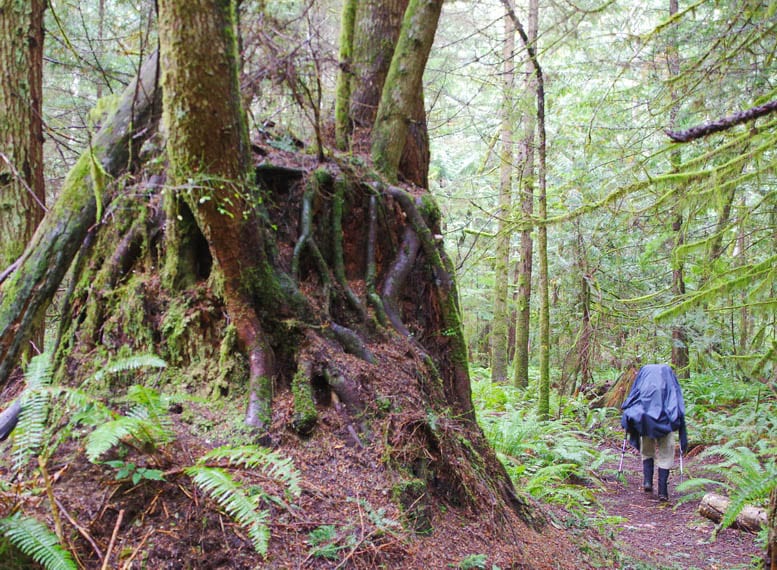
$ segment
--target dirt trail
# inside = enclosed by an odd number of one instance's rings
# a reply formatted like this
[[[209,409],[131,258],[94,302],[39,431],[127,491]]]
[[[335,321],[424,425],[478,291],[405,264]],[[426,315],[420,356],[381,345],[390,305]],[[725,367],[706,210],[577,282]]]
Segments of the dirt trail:
[[[605,490],[598,498],[609,516],[618,516],[625,519],[615,537],[617,545],[623,552],[645,564],[644,568],[691,570],[729,570],[753,568],[752,562],[763,556],[757,544],[755,536],[738,530],[727,529],[719,532],[716,540],[712,541],[713,523],[697,513],[698,501],[678,502],[679,495],[675,488],[680,482],[679,465],[677,460],[669,480],[669,504],[657,501],[655,481],[653,495],[642,491],[642,465],[638,452],[627,447],[623,465],[625,483],[609,475],[605,482]],[[685,476],[702,476],[697,461],[693,458],[686,461],[684,466]],[[607,470],[619,468],[617,464],[603,466]]]

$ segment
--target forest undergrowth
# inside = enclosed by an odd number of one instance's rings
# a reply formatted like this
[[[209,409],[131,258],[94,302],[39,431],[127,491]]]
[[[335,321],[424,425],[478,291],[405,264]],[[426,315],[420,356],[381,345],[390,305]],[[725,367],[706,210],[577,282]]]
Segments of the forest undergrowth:
[[[409,509],[400,517],[367,492],[350,498],[346,508],[354,510],[352,526],[327,522],[323,511],[304,511],[302,493],[319,503],[325,490],[304,478],[292,458],[247,443],[251,437],[235,428],[217,428],[201,404],[132,382],[140,371],[162,371],[166,363],[151,355],[131,356],[106,364],[81,387],[53,387],[47,354],[33,359],[26,372],[27,405],[0,471],[20,477],[3,477],[0,500],[7,515],[0,520],[0,555],[7,556],[13,545],[48,569],[92,568],[84,554],[107,561],[123,516],[139,518],[148,527],[135,525],[135,542],[117,552],[123,568],[131,568],[153,532],[179,532],[159,522],[169,518],[168,510],[176,509],[201,520],[202,530],[191,537],[205,564],[213,563],[212,550],[230,553],[219,568],[250,566],[250,550],[267,557],[269,541],[296,540],[305,567],[362,567],[370,560],[407,560],[407,538],[402,527],[410,523],[422,534],[432,523],[424,509]],[[639,454],[629,449],[623,452],[619,409],[592,407],[585,397],[553,397],[551,420],[539,420],[532,384],[526,390],[490,383],[488,370],[473,368],[473,400],[481,426],[520,493],[545,506],[552,525],[574,537],[578,551],[599,561],[590,567],[645,569],[762,569],[766,530],[756,535],[725,528],[747,504],[764,507],[777,478],[775,456],[777,397],[761,384],[743,382],[726,375],[699,375],[683,381],[690,443],[683,476],[673,475],[671,504],[662,506],[641,491]],[[732,505],[720,525],[712,524],[696,512],[699,498],[710,489],[729,497]],[[504,569],[481,549],[470,549],[452,567]],[[62,548],[76,509],[95,518],[89,528],[77,525],[81,547]],[[94,502],[53,496],[62,483],[93,487]],[[108,376],[130,383],[120,396],[99,389]],[[344,450],[337,442],[314,457],[321,461]],[[150,559],[167,557],[165,543],[158,538]],[[22,557],[14,568],[28,568],[29,559]],[[112,505],[113,517],[104,516],[106,500]],[[448,523],[461,526],[451,511]],[[107,553],[99,546],[110,536]],[[600,378],[618,377],[613,370]],[[220,538],[226,527],[236,529]]]
[[[638,452],[625,445],[619,409],[610,407],[593,407],[587,397],[553,397],[550,421],[541,421],[537,416],[533,385],[522,391],[508,385],[493,385],[488,369],[474,369],[473,394],[480,424],[519,489],[548,504],[561,506],[568,515],[564,524],[595,528],[601,535],[624,539],[621,545],[628,568],[656,568],[656,559],[639,561],[645,545],[629,545],[629,532],[622,532],[633,527],[626,511],[641,499],[641,463]],[[702,533],[691,549],[700,552],[703,560],[705,545],[729,541],[728,545],[720,545],[742,560],[740,568],[763,568],[767,542],[767,530],[763,527],[755,536],[739,530],[727,530],[747,505],[767,509],[770,491],[777,485],[777,421],[777,395],[764,384],[739,380],[728,373],[698,374],[682,381],[689,435],[689,450],[680,474],[679,448],[673,475],[674,495],[668,508],[644,510],[648,527],[675,526],[675,532]],[[704,519],[697,511],[698,502],[709,491],[730,498],[730,505],[719,524]],[[688,561],[678,566],[671,564],[677,544],[669,541],[663,559],[667,561],[665,568],[730,568],[734,566],[718,566],[709,561],[697,566]],[[603,371],[599,377],[617,379],[619,371]],[[672,532],[659,530],[657,544]]]

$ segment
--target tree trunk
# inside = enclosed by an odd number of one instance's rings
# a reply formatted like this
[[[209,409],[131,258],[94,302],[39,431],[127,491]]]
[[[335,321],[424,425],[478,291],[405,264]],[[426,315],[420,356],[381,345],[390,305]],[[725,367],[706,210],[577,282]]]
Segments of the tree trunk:
[[[442,5],[442,0],[411,0],[405,12],[401,31],[382,92],[372,132],[371,154],[376,168],[391,181],[396,181],[400,172],[400,164],[406,145],[407,137],[412,134],[418,120],[419,104],[422,104],[422,84],[423,74],[435,35]],[[420,181],[422,187],[425,187],[424,181]]]
[[[576,237],[574,248],[575,269],[579,276],[580,289],[578,296],[578,305],[580,309],[580,323],[575,341],[567,353],[563,363],[560,384],[562,393],[570,395],[577,393],[580,387],[591,380],[591,371],[590,366],[593,347],[593,329],[591,321],[591,297],[590,274],[587,262],[584,240],[580,225],[580,219],[574,221]]]
[[[4,270],[20,257],[45,212],[45,197],[43,171],[42,94],[43,14],[46,3],[41,0],[26,2],[13,2],[0,9],[0,122],[0,271]]]
[[[674,248],[672,258],[672,291],[676,298],[682,297],[685,293],[684,271],[682,260],[677,253],[684,243],[682,205],[676,205],[671,229],[674,233]],[[686,333],[683,324],[677,324],[672,327],[672,338],[671,361],[678,377],[688,378],[690,374],[689,365],[689,352]],[[675,29],[667,48],[667,57],[669,66],[670,80],[680,74],[679,50]],[[672,106],[670,110],[670,129],[674,128],[679,108],[679,98],[673,87],[671,91]],[[680,148],[676,146],[670,154],[670,160],[675,171],[679,170],[682,160]],[[669,14],[670,18],[678,13],[678,0],[669,0]]]
[[[520,231],[520,249],[516,280],[516,323],[514,367],[514,377],[513,382],[516,387],[527,387],[529,381],[531,307],[533,247],[532,227],[523,227]],[[521,215],[524,220],[531,219],[534,211],[534,187],[536,178],[534,162],[535,152],[535,136],[536,114],[526,113],[523,118],[524,124],[524,132],[521,144],[520,198]],[[538,19],[538,0],[530,0],[527,27],[527,36],[530,43],[536,46]],[[525,79],[525,92],[536,94],[536,81],[533,62],[527,57]]]
[[[256,217],[245,216],[262,197],[253,194],[249,184],[249,144],[239,88],[236,27],[233,2],[221,0],[161,0],[159,4],[161,65],[164,100],[164,121],[168,137],[169,178],[174,192],[167,199],[182,201],[191,213],[208,246],[223,281],[226,309],[236,329],[240,347],[248,359],[250,370],[250,391],[246,423],[263,429],[269,422],[271,386],[274,373],[273,354],[249,296],[250,284],[244,283],[245,272],[267,269],[261,230],[252,224]]]
[[[498,227],[496,240],[493,326],[491,336],[491,380],[497,383],[506,383],[508,374],[508,355],[509,315],[507,303],[508,295],[511,234],[508,229],[508,219],[510,215],[512,194],[513,149],[512,108],[513,104],[514,50],[515,29],[512,21],[507,15],[504,19],[505,33],[505,40],[502,53],[503,63],[503,88],[501,138],[499,205],[497,216]]]
[[[91,229],[102,221],[98,213],[106,210],[119,187],[111,181],[131,167],[144,141],[155,132],[161,94],[156,88],[157,72],[156,53],[144,66],[138,79],[125,90],[118,108],[104,124],[92,142],[91,149],[84,152],[67,177],[57,200],[49,210],[27,247],[19,265],[0,285],[0,386],[4,385],[17,360],[24,343],[31,333],[35,324],[43,315],[75,256]]]
[[[357,7],[357,0],[346,0],[343,4],[341,19],[341,24],[339,54],[339,66],[336,91],[335,124],[336,149],[343,151],[347,150],[352,129],[351,118],[349,111],[351,96],[353,69],[354,65],[353,58],[355,23]]]
[[[355,17],[350,95],[350,122],[355,131],[353,145],[356,151],[368,149],[380,99],[399,38],[404,16],[409,0],[391,0],[385,1],[370,0],[358,3]],[[422,188],[428,188],[428,171],[430,155],[422,85],[413,97],[409,124],[398,168],[398,176]],[[344,17],[340,26],[345,26],[347,21]]]
[[[43,166],[42,99],[43,32],[43,15],[46,4],[44,0],[32,0],[28,2],[11,2],[0,10],[0,112],[0,276],[18,260],[45,213],[45,188]],[[43,350],[43,314],[30,335],[30,340],[39,350]]]
[[[540,220],[538,231],[539,280],[538,285],[540,290],[539,325],[540,376],[538,388],[538,411],[540,418],[547,419],[549,415],[550,372],[549,367],[550,337],[549,300],[549,283],[547,249],[547,227],[545,223],[547,216],[546,175],[546,144],[544,83],[543,72],[536,55],[536,43],[531,42],[508,0],[502,0],[521,37],[528,55],[536,81],[536,92],[538,140],[538,216]]]

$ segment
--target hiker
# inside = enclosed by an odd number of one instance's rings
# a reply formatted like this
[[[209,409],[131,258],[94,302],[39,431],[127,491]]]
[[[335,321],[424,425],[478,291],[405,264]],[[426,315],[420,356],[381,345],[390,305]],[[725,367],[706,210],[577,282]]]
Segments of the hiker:
[[[687,450],[687,436],[685,420],[685,410],[681,388],[674,372],[670,366],[662,364],[644,365],[637,374],[629,394],[622,406],[623,414],[621,423],[628,435],[631,445],[640,450],[643,463],[644,491],[652,493],[653,483],[654,463],[658,465],[658,498],[662,501],[668,501],[668,483],[669,471],[674,465],[675,431],[679,431],[681,454]]]

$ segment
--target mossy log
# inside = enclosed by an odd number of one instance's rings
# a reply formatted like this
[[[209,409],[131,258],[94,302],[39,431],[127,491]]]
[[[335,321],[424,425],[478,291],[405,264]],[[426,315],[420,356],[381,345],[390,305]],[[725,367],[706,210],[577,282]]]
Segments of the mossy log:
[[[0,386],[5,384],[37,319],[46,310],[86,236],[95,225],[101,223],[97,212],[106,210],[119,186],[110,182],[130,170],[143,142],[155,132],[159,116],[161,93],[157,88],[158,58],[155,52],[144,65],[137,79],[125,89],[117,109],[103,125],[91,144],[68,174],[58,199],[45,216],[14,272],[0,284]]]

